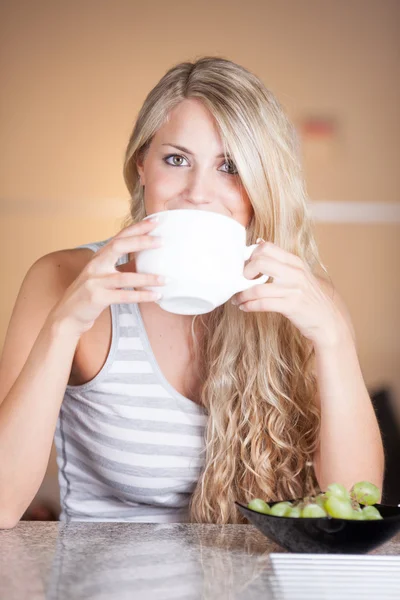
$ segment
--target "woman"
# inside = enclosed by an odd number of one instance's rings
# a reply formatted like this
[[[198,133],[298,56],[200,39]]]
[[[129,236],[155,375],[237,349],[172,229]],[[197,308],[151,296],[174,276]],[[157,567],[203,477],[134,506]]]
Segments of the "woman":
[[[131,197],[131,211],[123,230],[108,240],[48,254],[35,262],[24,279],[10,323],[1,364],[0,455],[9,457],[0,463],[0,526],[12,527],[22,515],[42,481],[55,431],[61,487],[62,520],[195,521],[215,523],[244,522],[233,501],[247,502],[255,496],[270,500],[298,497],[338,481],[349,487],[358,480],[368,480],[382,487],[383,453],[379,430],[358,362],[352,327],[347,310],[330,283],[316,271],[321,265],[313,238],[293,129],[275,98],[255,75],[237,64],[220,58],[207,57],[172,67],[149,94],[140,111],[126,152],[124,175]],[[156,276],[135,273],[135,252],[160,243],[149,234],[157,223],[142,218],[160,211],[184,208],[215,211],[234,219],[247,228],[247,243],[260,243],[243,272],[249,280],[264,272],[273,279],[244,291],[210,313],[197,318],[166,313],[154,302],[158,296],[140,288],[164,283]]]

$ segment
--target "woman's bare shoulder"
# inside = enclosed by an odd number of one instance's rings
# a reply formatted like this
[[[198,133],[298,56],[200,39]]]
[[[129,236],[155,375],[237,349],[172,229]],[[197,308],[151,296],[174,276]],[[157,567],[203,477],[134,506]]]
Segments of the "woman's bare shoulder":
[[[58,264],[74,271],[81,271],[94,255],[94,251],[88,248],[69,248],[67,249],[62,249],[52,252],[47,255],[55,264]]]
[[[42,282],[42,286],[43,294],[49,294],[53,291],[56,296],[62,294],[78,276],[93,256],[93,251],[87,248],[68,248],[63,250],[56,250],[42,256],[33,262],[26,274],[22,285],[24,290],[27,288],[37,287],[38,282]],[[36,293],[40,294],[39,288]]]
[[[92,251],[88,249],[67,249],[48,253],[37,259],[26,272],[17,295],[7,329],[0,360],[0,403],[11,388],[26,361],[38,335],[50,312],[93,255]]]
[[[94,255],[93,251],[87,248],[73,248],[71,249],[62,249],[54,251],[40,257],[32,266],[30,270],[46,273],[48,278],[53,279],[61,288],[66,289],[79,274]]]

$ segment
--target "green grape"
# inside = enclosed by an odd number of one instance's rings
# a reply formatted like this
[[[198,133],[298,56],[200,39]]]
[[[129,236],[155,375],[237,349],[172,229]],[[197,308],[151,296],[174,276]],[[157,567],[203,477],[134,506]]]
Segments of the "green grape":
[[[327,498],[329,498],[333,496],[340,499],[346,500],[350,500],[350,495],[347,489],[341,484],[335,483],[333,483],[329,485],[328,486],[325,494]]]
[[[250,501],[247,506],[249,509],[260,513],[269,514],[270,510],[270,507],[264,500],[257,498]]]
[[[331,516],[335,518],[347,519],[351,519],[353,514],[353,508],[348,500],[339,498],[333,495],[327,499],[324,506],[327,513]]]
[[[382,517],[377,509],[373,506],[366,506],[362,509],[362,513],[365,520],[377,520],[382,519]]]
[[[294,504],[288,501],[277,502],[271,508],[263,499],[257,498],[250,501],[247,505],[249,509],[261,513],[284,517],[301,518],[323,518],[329,516],[336,518],[354,520],[377,520],[382,518],[378,510],[372,505],[378,502],[380,497],[380,491],[375,485],[368,482],[364,481],[355,484],[349,492],[342,484],[334,483],[328,485],[326,492],[322,492],[314,497],[306,497]],[[362,509],[360,504],[365,505]]]
[[[361,504],[366,505],[372,505],[378,503],[380,498],[380,492],[378,487],[371,483],[364,481],[356,483],[351,490],[351,496]]]
[[[276,516],[288,516],[288,515],[292,508],[292,506],[290,502],[278,502],[272,506],[270,510],[270,514]]]
[[[316,518],[327,517],[327,514],[323,507],[320,506],[316,503],[309,503],[303,508],[302,515],[303,518]]]
[[[314,502],[323,509],[324,509],[324,506],[327,499],[325,495],[326,494],[318,494],[320,495],[316,496]]]
[[[286,516],[294,518],[299,518],[302,516],[302,512],[300,506],[294,506],[294,507],[290,509],[290,511]]]
[[[353,510],[351,518],[351,520],[366,520],[366,519],[361,510]]]

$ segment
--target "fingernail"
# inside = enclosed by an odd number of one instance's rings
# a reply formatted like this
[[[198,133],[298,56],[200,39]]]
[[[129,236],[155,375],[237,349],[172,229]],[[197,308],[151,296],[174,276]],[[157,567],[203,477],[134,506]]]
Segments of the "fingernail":
[[[159,221],[159,217],[157,216],[155,216],[148,219],[151,222],[157,222]]]
[[[257,244],[261,242],[265,242],[266,241],[262,238],[258,238],[256,241]]]

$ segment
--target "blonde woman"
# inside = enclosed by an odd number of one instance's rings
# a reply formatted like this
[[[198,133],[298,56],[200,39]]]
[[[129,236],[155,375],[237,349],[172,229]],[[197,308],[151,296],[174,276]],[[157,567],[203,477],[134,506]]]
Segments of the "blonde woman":
[[[336,481],[348,487],[358,480],[369,480],[382,488],[383,452],[379,430],[358,362],[352,326],[346,307],[324,273],[313,237],[293,128],[272,93],[249,70],[222,58],[206,57],[172,67],[148,95],[138,115],[126,152],[124,174],[131,197],[131,212],[121,232],[109,239],[47,254],[34,263],[24,278],[11,318],[0,367],[0,527],[14,527],[41,485],[54,436],[57,447],[62,510],[60,520],[235,523],[244,522],[233,501],[248,502],[253,496],[271,500],[297,497]],[[207,315],[196,317],[168,314],[156,304],[157,294],[143,290],[143,286],[164,284],[157,276],[135,273],[135,253],[160,243],[150,234],[157,222],[142,219],[147,215],[174,209],[209,210],[237,220],[247,229],[247,244],[259,243],[243,272],[249,280],[264,272],[273,279],[239,294]]]

